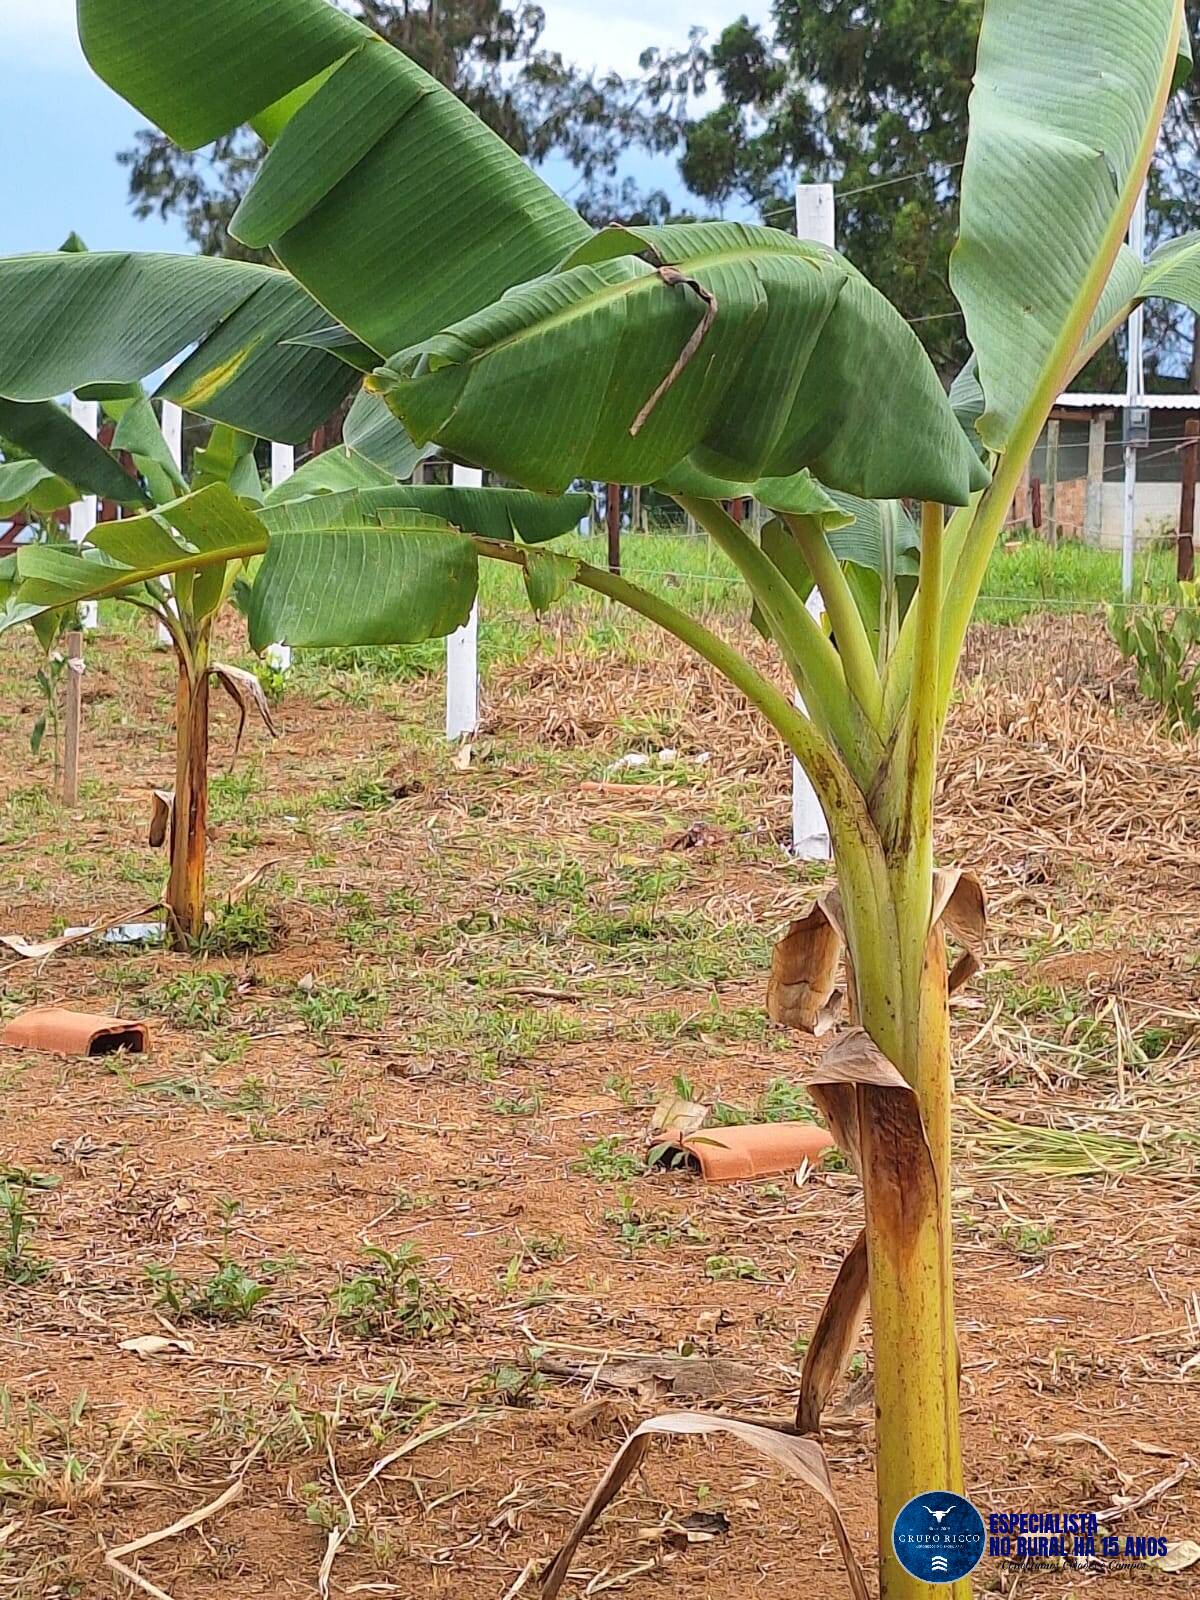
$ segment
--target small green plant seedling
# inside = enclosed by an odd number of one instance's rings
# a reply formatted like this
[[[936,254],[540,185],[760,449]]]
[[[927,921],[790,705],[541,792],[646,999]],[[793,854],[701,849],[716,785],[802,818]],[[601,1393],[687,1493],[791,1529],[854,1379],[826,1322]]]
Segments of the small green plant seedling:
[[[6,1179],[0,1182],[0,1214],[3,1220],[3,1237],[0,1243],[0,1272],[5,1282],[27,1288],[41,1281],[50,1271],[50,1263],[36,1253],[31,1247],[31,1237],[35,1227],[35,1222],[23,1187]]]
[[[359,1337],[419,1341],[443,1337],[462,1321],[466,1312],[459,1301],[428,1276],[424,1259],[412,1246],[404,1245],[394,1252],[373,1245],[364,1251],[369,1263],[337,1287],[329,1297],[335,1321]]]
[[[603,1182],[627,1182],[645,1173],[647,1163],[642,1156],[621,1149],[620,1136],[605,1136],[585,1145],[580,1156],[572,1165],[572,1170]]]
[[[708,1256],[705,1263],[705,1276],[713,1282],[760,1281],[763,1275],[755,1262],[751,1259],[720,1254]]]
[[[155,1263],[148,1264],[145,1269],[146,1282],[154,1292],[153,1304],[166,1310],[174,1319],[234,1323],[249,1320],[258,1306],[271,1292],[270,1285],[262,1282],[240,1264],[227,1258],[219,1261],[208,1278],[197,1284],[190,1284],[171,1267]]]

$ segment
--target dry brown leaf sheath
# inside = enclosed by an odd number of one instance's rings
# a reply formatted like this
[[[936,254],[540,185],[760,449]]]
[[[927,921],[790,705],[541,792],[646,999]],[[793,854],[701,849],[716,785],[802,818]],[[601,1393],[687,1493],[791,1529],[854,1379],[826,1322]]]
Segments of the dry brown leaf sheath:
[[[822,1415],[834,1387],[846,1369],[866,1316],[868,1291],[866,1233],[862,1230],[844,1259],[823,1309],[804,1361],[795,1425],[801,1434],[819,1435]]]
[[[570,1565],[579,1544],[640,1463],[654,1435],[682,1435],[703,1437],[725,1433],[771,1460],[819,1494],[829,1508],[836,1537],[855,1600],[869,1600],[866,1583],[853,1549],[833,1490],[824,1449],[814,1440],[796,1437],[763,1425],[692,1413],[669,1413],[647,1420],[632,1433],[610,1463],[566,1541],[547,1570],[542,1586],[543,1600],[554,1600],[569,1572]]]
[[[845,947],[840,927],[831,914],[826,899],[817,901],[803,918],[792,922],[786,935],[774,947],[767,994],[767,1012],[773,1022],[820,1036],[833,1026],[842,1010],[843,996],[836,986],[837,970]]]

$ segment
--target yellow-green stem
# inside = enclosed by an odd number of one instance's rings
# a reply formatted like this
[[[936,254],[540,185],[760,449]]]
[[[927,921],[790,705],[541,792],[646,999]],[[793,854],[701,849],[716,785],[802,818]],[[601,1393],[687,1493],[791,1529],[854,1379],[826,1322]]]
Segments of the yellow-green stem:
[[[925,949],[916,1014],[905,1013],[902,1046],[889,1055],[914,1087],[930,1155],[924,1161],[911,1123],[899,1115],[898,1091],[874,1091],[887,1100],[860,1117],[876,1408],[876,1479],[879,1531],[881,1600],[930,1600],[930,1588],[903,1570],[895,1555],[891,1535],[897,1512],[913,1497],[938,1491],[963,1492],[950,1233],[949,1105],[951,1084],[944,942],[939,931],[922,942],[921,926],[906,918],[901,927],[901,954],[909,958],[914,942]],[[897,998],[864,984],[858,989],[863,1024],[877,1041],[889,1030]],[[953,1600],[966,1600],[971,1586],[964,1582],[948,1587]]]
[[[784,520],[790,528],[819,591],[833,630],[848,686],[874,727],[880,727],[882,712],[882,692],[878,668],[865,625],[840,563],[834,554],[826,534],[815,517],[785,515]]]
[[[869,785],[883,756],[883,744],[863,708],[847,691],[845,671],[836,649],[778,568],[717,502],[686,496],[676,496],[677,502],[704,528],[744,577],[814,719],[827,731],[863,789]]]

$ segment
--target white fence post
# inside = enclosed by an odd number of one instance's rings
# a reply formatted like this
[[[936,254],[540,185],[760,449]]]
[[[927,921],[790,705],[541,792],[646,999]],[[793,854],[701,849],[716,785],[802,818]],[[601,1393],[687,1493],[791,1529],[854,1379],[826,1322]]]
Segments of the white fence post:
[[[270,447],[271,487],[275,488],[291,477],[295,469],[295,446],[272,441]],[[282,643],[271,643],[264,652],[264,657],[269,667],[282,674],[290,669],[292,656],[290,645]]]
[[[160,427],[172,459],[178,469],[182,472],[183,453],[182,448],[182,428],[183,416],[182,409],[174,403],[164,400],[160,402],[161,408]],[[171,633],[160,620],[156,625],[156,648],[169,648],[173,642]],[[172,597],[168,603],[174,611],[174,601]],[[170,588],[170,578],[166,583]]]
[[[799,859],[828,861],[832,854],[828,824],[815,791],[799,763],[793,759],[792,824],[792,853]],[[797,237],[833,247],[835,240],[835,203],[832,183],[798,185],[796,192]],[[814,588],[807,603],[809,611],[819,620],[824,605],[819,591]],[[802,698],[797,694],[796,705],[804,710]]]
[[[69,536],[72,542],[81,544],[96,525],[98,506],[97,495],[88,495],[70,505],[69,511]],[[95,439],[98,432],[98,404],[72,396],[70,404],[71,415],[76,424]],[[79,607],[82,630],[94,630],[98,625],[98,602],[89,600]]]
[[[478,727],[478,632],[479,608],[477,599],[466,623],[446,639],[447,680],[446,691],[446,737],[452,740],[473,734]],[[452,483],[459,487],[482,487],[482,470],[454,465],[452,469]]]

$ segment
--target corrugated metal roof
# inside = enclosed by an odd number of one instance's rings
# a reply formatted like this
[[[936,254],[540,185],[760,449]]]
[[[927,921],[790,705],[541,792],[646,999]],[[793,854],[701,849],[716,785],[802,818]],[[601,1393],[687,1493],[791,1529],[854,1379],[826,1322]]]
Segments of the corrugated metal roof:
[[[1069,392],[1060,395],[1056,405],[1066,408],[1095,409],[1123,409],[1128,401],[1125,393],[1097,393]],[[1200,394],[1154,394],[1143,396],[1139,403],[1151,409],[1178,410],[1200,410]]]

